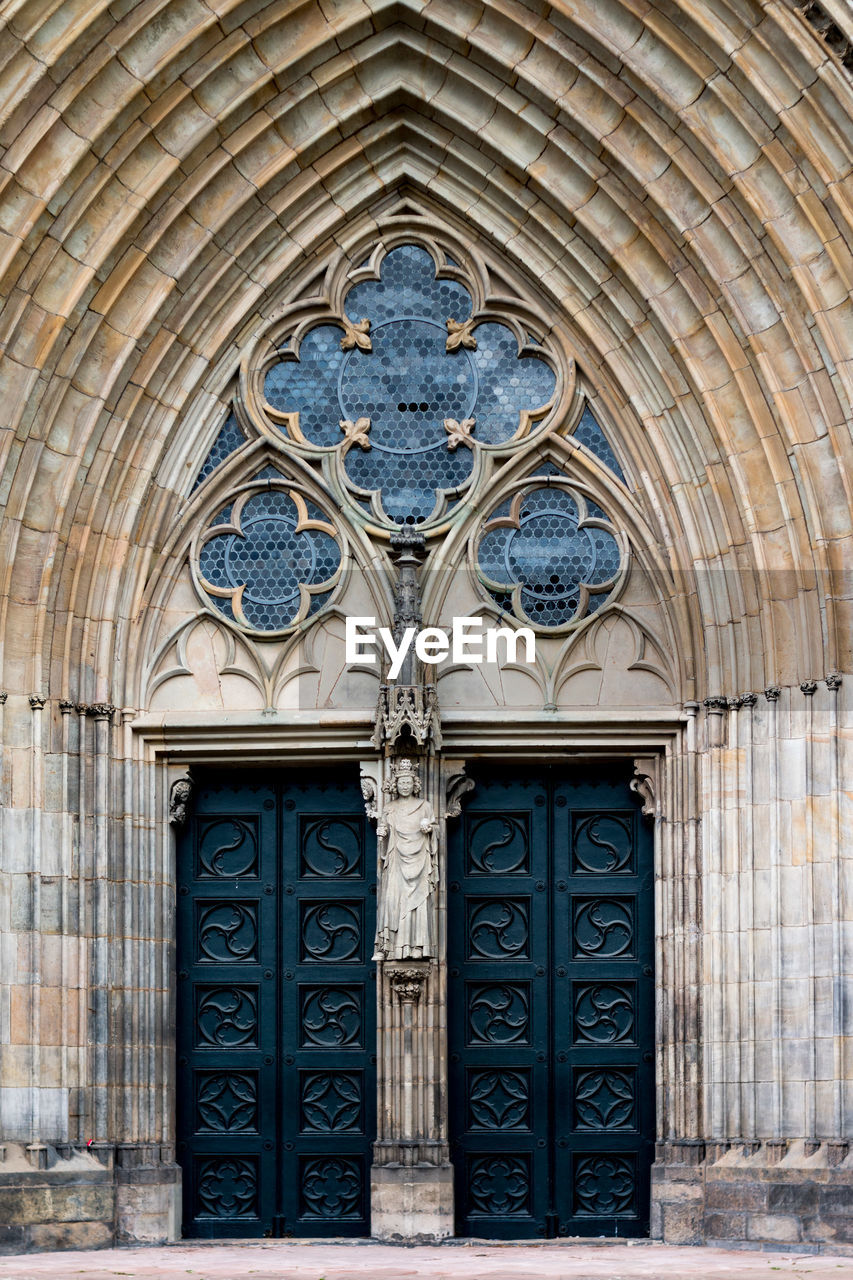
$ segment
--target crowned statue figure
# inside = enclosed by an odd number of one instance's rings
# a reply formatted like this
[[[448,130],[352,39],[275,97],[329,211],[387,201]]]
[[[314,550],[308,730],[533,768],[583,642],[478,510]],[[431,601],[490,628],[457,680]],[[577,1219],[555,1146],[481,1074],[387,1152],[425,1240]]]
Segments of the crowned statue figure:
[[[420,798],[420,780],[413,760],[402,758],[391,763],[389,780],[384,787],[389,797],[378,816],[379,879],[377,929],[374,959],[420,959],[436,956],[435,932],[430,897],[438,879],[437,838],[438,821],[429,801]]]

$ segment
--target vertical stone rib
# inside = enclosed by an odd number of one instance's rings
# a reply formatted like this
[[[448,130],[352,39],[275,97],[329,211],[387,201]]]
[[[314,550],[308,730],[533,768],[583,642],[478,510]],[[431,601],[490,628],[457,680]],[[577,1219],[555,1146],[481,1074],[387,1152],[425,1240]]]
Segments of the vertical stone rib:
[[[61,942],[60,981],[65,997],[62,1001],[61,1013],[60,1085],[70,1100],[70,1058],[73,1052],[71,1041],[71,993],[79,984],[81,976],[71,961],[71,941],[77,930],[71,903],[73,843],[72,818],[74,803],[70,788],[71,772],[71,713],[75,710],[72,702],[64,700],[58,704],[61,716],[59,748],[61,812],[59,816],[60,826],[59,844],[60,848],[61,902]],[[67,1137],[72,1137],[69,1113]],[[78,901],[76,914],[78,923],[80,905]]]
[[[829,731],[830,775],[829,785],[830,795],[830,856],[833,891],[832,898],[832,1014],[834,1079],[833,1100],[833,1134],[841,1140],[847,1137],[845,1037],[844,1032],[844,986],[846,974],[841,923],[846,917],[844,909],[844,880],[842,875],[841,798],[841,741],[839,729],[839,708],[841,676],[831,672],[825,679],[829,697],[828,727]]]
[[[778,700],[781,690],[776,686],[770,686],[765,691],[768,708],[767,736],[769,747],[769,804],[770,924],[772,955],[771,989],[772,999],[773,1114],[772,1137],[778,1140],[783,1137],[783,1065],[782,1042],[783,1013],[782,952],[781,850],[779,843],[779,773]]]
[[[42,944],[41,925],[42,832],[44,795],[43,722],[44,698],[31,694],[29,701],[32,712],[31,723],[31,751],[29,788],[31,840],[29,882],[29,929],[28,952],[30,1046],[31,1044],[29,1122],[31,1144],[42,1141],[40,1089],[41,1071],[41,948]]]
[[[88,1044],[90,1037],[89,1008],[89,987],[91,979],[91,907],[87,810],[87,709],[85,703],[76,703],[78,729],[77,780],[77,816],[76,839],[78,914],[77,961],[79,974],[78,1009],[80,1048],[78,1059],[79,1102],[77,1140],[84,1144],[91,1136],[92,1095],[89,1086],[91,1075],[91,1055]]]
[[[727,1077],[725,1059],[725,966],[721,934],[723,906],[722,824],[723,818],[722,793],[723,778],[722,755],[723,716],[726,708],[726,699],[717,697],[705,699],[707,748],[703,763],[703,790],[707,798],[703,836],[705,900],[710,906],[706,932],[709,953],[705,963],[706,1031],[704,1050],[708,1130],[710,1138],[720,1141],[726,1138],[726,1091]]]
[[[723,1059],[725,1076],[725,1127],[723,1136],[727,1139],[743,1136],[742,1066],[746,1052],[740,1005],[742,987],[738,980],[740,968],[739,958],[742,923],[741,894],[748,870],[743,866],[741,789],[742,781],[740,737],[741,733],[740,698],[730,698],[728,702],[727,742],[721,761],[723,813],[721,851],[722,930],[721,947],[723,958]]]
[[[148,942],[146,949],[148,957],[144,975],[145,991],[140,1010],[141,1030],[145,1047],[140,1067],[145,1083],[143,1096],[148,1104],[143,1111],[143,1135],[153,1141],[173,1141],[174,1128],[175,1044],[174,939],[176,868],[176,845],[166,820],[159,821],[156,768],[152,753],[139,746],[137,756],[140,778],[140,807],[144,816],[144,824],[139,836],[139,857],[143,886],[140,928]],[[161,799],[162,818],[166,818],[168,799],[165,794]]]
[[[682,929],[674,908],[674,896],[685,887],[676,883],[674,861],[674,829],[671,821],[656,819],[655,855],[660,865],[655,866],[656,994],[656,1044],[658,1048],[656,1087],[657,1136],[660,1141],[680,1136],[682,1122],[683,1075],[676,1046],[681,1036],[684,1012],[676,1000],[676,987],[681,976],[683,945]],[[676,790],[680,781],[680,752],[673,752],[668,757],[663,775],[667,793],[663,806],[664,815],[671,815],[677,811],[671,802],[671,793]]]
[[[740,890],[742,905],[742,936],[746,934],[741,954],[746,953],[746,981],[741,1013],[742,1018],[741,1035],[741,1087],[743,1095],[743,1136],[750,1139],[757,1138],[756,1091],[757,1074],[756,1023],[756,972],[754,939],[756,930],[755,891],[756,859],[754,814],[755,792],[755,764],[754,741],[756,729],[754,708],[757,700],[755,694],[744,694],[740,702],[746,710],[740,718],[743,728],[744,751],[743,774],[745,793],[743,799],[743,834]]]
[[[691,702],[684,705],[689,717],[686,734],[686,749],[682,759],[683,779],[682,810],[687,828],[682,834],[687,872],[685,915],[684,968],[689,975],[691,1002],[690,1012],[686,1015],[684,1041],[689,1047],[690,1072],[685,1103],[685,1136],[697,1139],[704,1136],[706,1121],[704,1106],[703,1078],[700,1074],[700,1047],[703,1043],[705,1006],[703,980],[704,899],[701,875],[701,837],[698,804],[698,703]]]
[[[110,1030],[109,1007],[111,934],[110,927],[110,896],[108,821],[110,798],[110,723],[112,708],[105,704],[96,704],[90,709],[95,722],[93,826],[93,893],[94,915],[92,981],[93,1041],[93,1074],[94,1136],[99,1142],[111,1138],[110,1077]]]
[[[817,999],[818,995],[816,971],[815,875],[814,820],[815,797],[813,793],[815,779],[814,760],[814,695],[817,682],[807,681],[800,686],[805,698],[804,733],[804,762],[805,766],[804,789],[804,845],[805,861],[803,914],[806,926],[808,957],[808,1008],[807,1021],[808,1067],[804,1090],[805,1102],[805,1127],[806,1137],[813,1140],[817,1137],[818,1125],[816,1102],[817,1038]]]
[[[143,1137],[140,1131],[140,1111],[139,1046],[146,1042],[140,1038],[139,1005],[142,991],[151,984],[145,981],[139,938],[140,934],[136,908],[138,902],[139,880],[133,873],[134,858],[132,816],[133,808],[132,732],[130,722],[132,714],[122,710],[120,750],[118,754],[117,768],[122,798],[122,810],[118,818],[121,836],[121,864],[120,875],[123,888],[124,912],[123,930],[125,954],[122,972],[125,980],[122,996],[122,1020],[123,1042],[121,1049],[122,1060],[120,1125],[115,1137],[120,1141],[129,1142]],[[136,975],[135,980],[128,983],[129,974]]]

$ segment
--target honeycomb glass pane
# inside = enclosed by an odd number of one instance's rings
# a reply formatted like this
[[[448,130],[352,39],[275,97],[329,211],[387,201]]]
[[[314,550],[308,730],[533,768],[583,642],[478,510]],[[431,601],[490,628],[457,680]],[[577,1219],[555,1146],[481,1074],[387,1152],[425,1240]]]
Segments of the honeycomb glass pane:
[[[593,591],[611,580],[619,570],[620,556],[618,542],[608,530],[581,526],[579,509],[568,489],[555,486],[535,489],[525,495],[516,523],[489,530],[482,536],[478,549],[478,564],[481,574],[490,580],[488,586],[491,596],[503,607],[507,607],[510,593],[520,586],[519,600],[524,618],[544,627],[562,626],[574,619],[580,606],[582,583]],[[599,608],[607,596],[593,594],[590,609]],[[499,511],[506,513],[506,504]]]
[[[477,438],[481,443],[496,444],[509,440],[519,428],[521,412],[536,410],[547,404],[553,395],[556,383],[555,374],[545,362],[535,357],[519,358],[516,338],[507,327],[494,323],[478,325],[474,332],[478,347],[471,355],[479,380],[479,392],[476,406]]]
[[[341,416],[336,389],[339,374],[346,355],[341,349],[342,329],[333,325],[322,325],[311,330],[302,340],[298,361],[288,360],[273,365],[265,378],[264,393],[269,405],[282,412],[298,413],[300,430],[314,444],[325,447],[336,445],[342,439],[339,424]]]
[[[298,512],[293,500],[281,490],[270,490],[253,495],[243,506],[239,533],[229,530],[215,536],[205,543],[198,559],[203,585],[230,591],[231,595],[223,597],[207,592],[211,606],[227,617],[234,619],[233,595],[242,587],[242,610],[247,623],[258,631],[280,631],[293,622],[301,606],[300,586],[324,585],[333,578],[340,564],[341,552],[336,540],[323,530],[307,529],[297,530]],[[311,594],[308,614],[313,614],[329,597],[330,591]],[[317,518],[322,514],[311,504],[308,517]]]
[[[602,462],[624,482],[625,477],[616,457],[601,428],[589,408],[587,406],[573,434],[574,438],[584,445]]]
[[[401,316],[440,318],[442,325],[449,316],[461,322],[471,316],[472,300],[467,290],[458,282],[437,279],[433,259],[426,250],[414,245],[403,245],[389,252],[382,262],[380,281],[363,281],[348,292],[345,305],[348,317],[355,322],[363,318],[370,318],[373,325]]]
[[[220,430],[195,480],[192,491],[193,493],[213,471],[229,456],[245,443],[245,438],[237,423],[235,416],[231,413]]]

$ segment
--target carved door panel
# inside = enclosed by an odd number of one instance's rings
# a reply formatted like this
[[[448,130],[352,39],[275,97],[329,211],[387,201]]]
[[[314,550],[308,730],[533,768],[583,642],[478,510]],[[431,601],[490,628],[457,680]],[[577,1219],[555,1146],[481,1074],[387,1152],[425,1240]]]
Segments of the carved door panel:
[[[555,766],[524,774],[482,770],[458,824],[449,830],[449,978],[451,1130],[457,1174],[457,1233],[502,1238],[544,1235],[643,1235],[648,1233],[649,1174],[654,1138],[653,842],[623,771],[603,767],[580,775]]]
[[[256,777],[245,783],[211,773],[195,791],[190,819],[178,846],[178,1153],[184,1177],[184,1235],[207,1237],[368,1234],[368,1153],[375,1128],[375,984],[370,960],[375,918],[375,842],[367,826],[355,770],[345,783],[310,780],[294,774]]]

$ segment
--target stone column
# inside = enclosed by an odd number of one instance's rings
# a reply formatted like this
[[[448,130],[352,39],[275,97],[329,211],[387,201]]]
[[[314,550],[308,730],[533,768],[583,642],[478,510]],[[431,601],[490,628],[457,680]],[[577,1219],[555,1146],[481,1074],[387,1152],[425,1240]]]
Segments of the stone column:
[[[377,1133],[371,1177],[371,1234],[380,1239],[442,1239],[454,1234],[453,1177],[447,1130],[446,947],[446,822],[460,813],[460,794],[471,783],[464,777],[461,762],[421,756],[419,763],[423,797],[427,798],[437,818],[437,881],[429,899],[435,954],[426,957],[377,958]],[[390,771],[391,758],[361,766],[370,817],[382,819],[381,802],[375,804]]]
[[[381,1240],[442,1239],[454,1234],[453,1168],[450,1162],[447,1126],[446,901],[446,822],[460,812],[460,794],[472,784],[465,778],[461,762],[442,760],[438,702],[419,661],[411,653],[397,681],[383,680],[373,742],[380,756],[362,765],[362,785],[368,816],[377,823],[379,858],[379,920],[375,956],[377,964],[377,1132],[371,1176],[371,1234]],[[392,556],[396,569],[394,630],[398,640],[404,626],[421,625],[418,571],[425,554],[422,534],[407,530],[392,538]],[[401,864],[408,858],[407,881],[399,880]],[[405,906],[420,900],[426,890],[426,899],[412,912]],[[395,875],[400,894],[388,891]],[[397,783],[405,775],[405,792]]]

